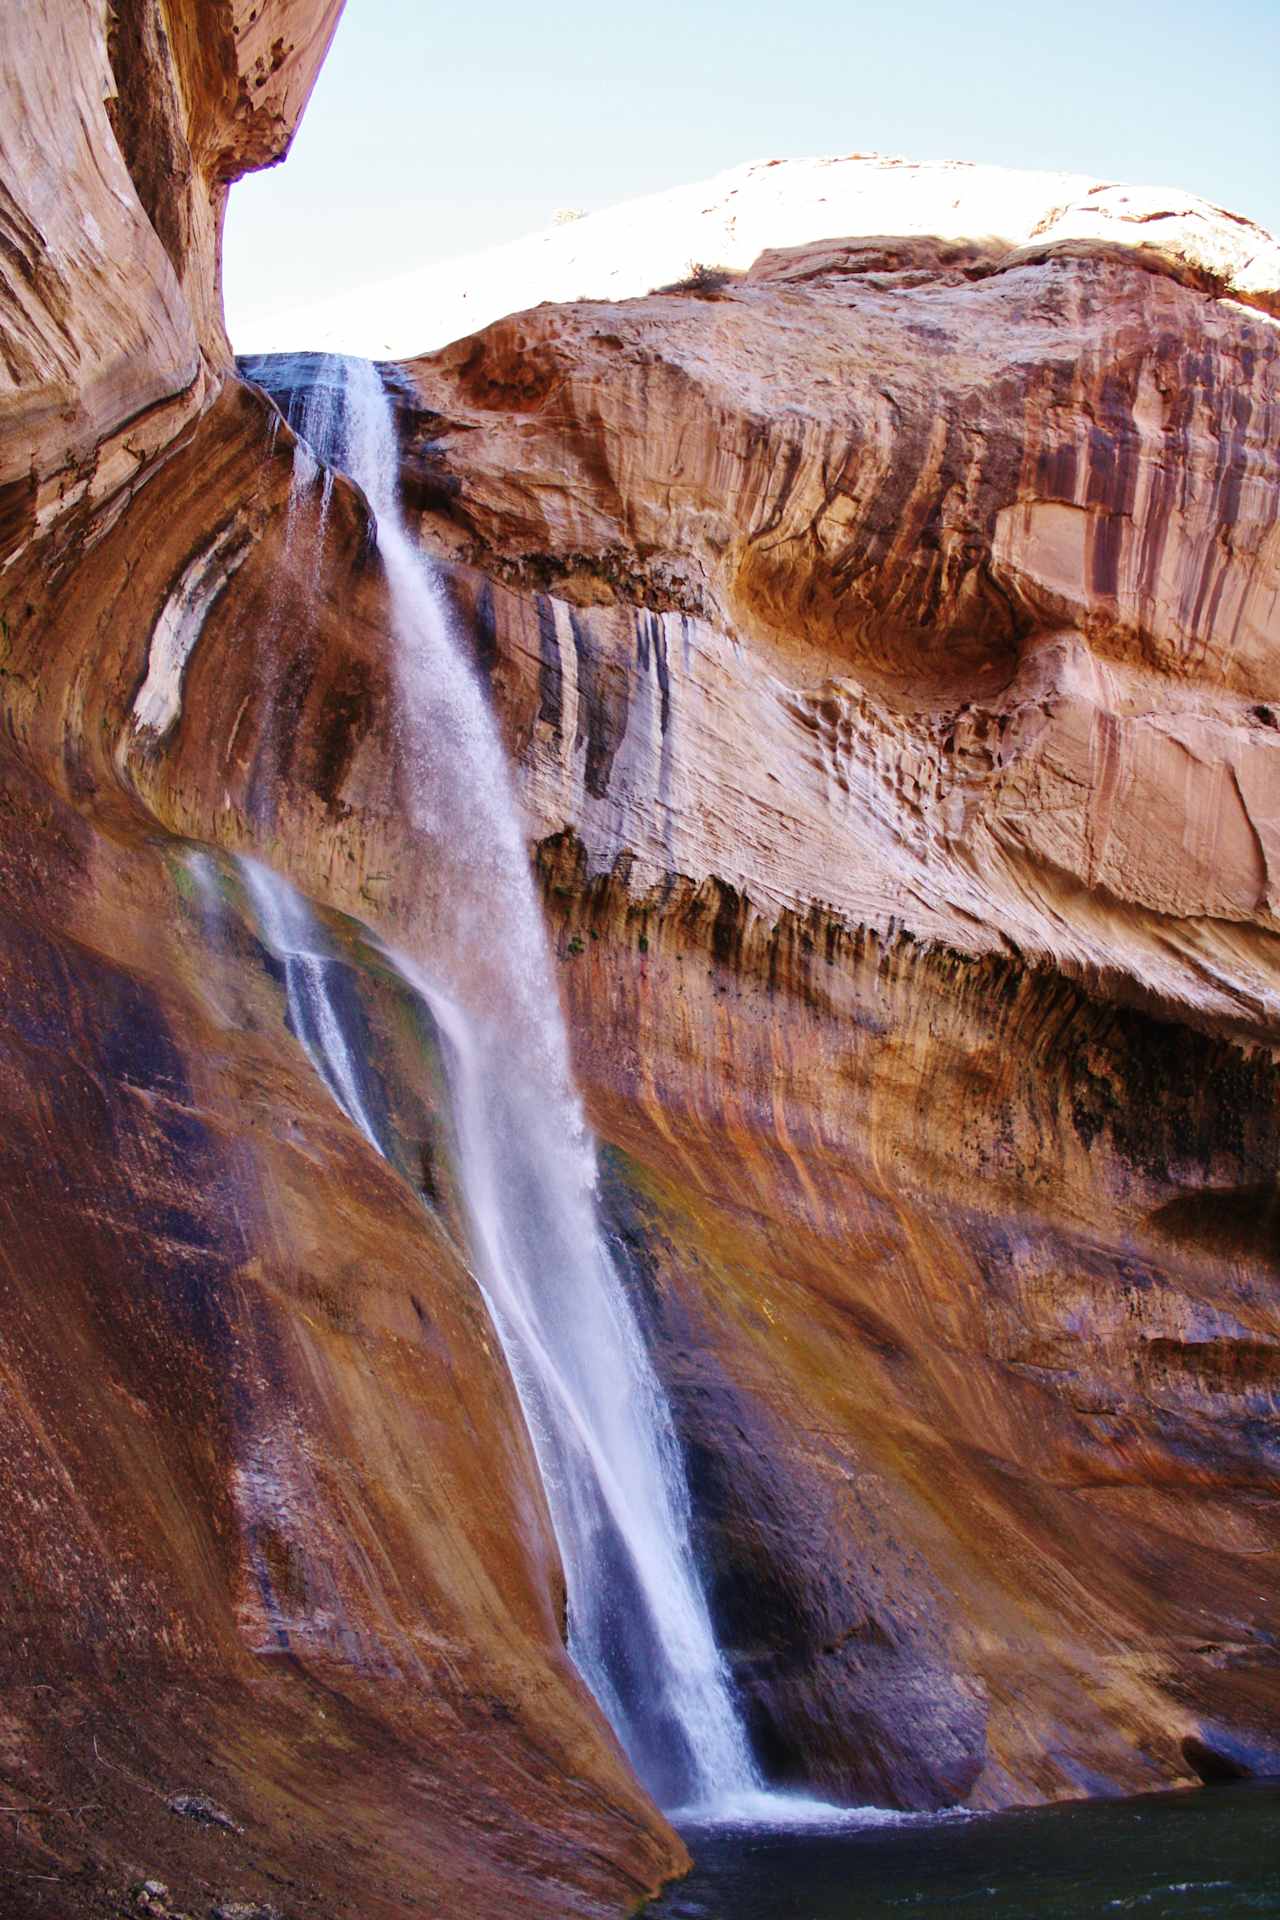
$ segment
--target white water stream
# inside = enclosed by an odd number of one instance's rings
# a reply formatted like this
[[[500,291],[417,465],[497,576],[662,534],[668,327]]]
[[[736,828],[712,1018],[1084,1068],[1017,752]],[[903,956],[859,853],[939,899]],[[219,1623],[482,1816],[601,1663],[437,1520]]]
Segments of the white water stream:
[[[341,468],[362,487],[377,517],[378,546],[392,598],[403,800],[410,830],[431,848],[434,885],[448,912],[429,953],[388,955],[432,1011],[446,1054],[474,1269],[512,1372],[537,1455],[567,1580],[570,1651],[648,1788],[664,1807],[777,1818],[782,1803],[762,1790],[693,1559],[688,1489],[669,1407],[597,1220],[595,1153],[573,1084],[559,1001],[505,753],[478,678],[452,633],[440,587],[425,555],[414,546],[398,510],[398,447],[389,398],[372,363],[329,357],[316,368],[289,419],[324,464]],[[243,863],[263,936],[285,965],[292,1022],[341,1107],[377,1145],[348,1045],[328,997],[327,959],[304,901],[267,869]]]
[[[246,855],[237,861],[263,940],[283,967],[290,1022],[295,1033],[337,1104],[375,1149],[383,1150],[371,1115],[358,1056],[351,1047],[334,992],[333,972],[339,966],[305,897],[266,866]]]

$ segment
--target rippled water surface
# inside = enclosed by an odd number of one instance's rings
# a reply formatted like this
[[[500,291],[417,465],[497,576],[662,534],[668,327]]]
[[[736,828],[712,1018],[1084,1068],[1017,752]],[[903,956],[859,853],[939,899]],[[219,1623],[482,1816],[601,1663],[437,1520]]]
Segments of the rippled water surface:
[[[1242,1920],[1242,1916],[1280,1916],[1280,1783],[1208,1788],[1120,1801],[1087,1803],[1040,1811],[826,1833],[719,1832],[685,1829],[696,1870],[646,1913],[654,1920],[907,1920],[914,1916],[982,1915],[985,1920],[1107,1920],[1130,1913],[1140,1920]]]

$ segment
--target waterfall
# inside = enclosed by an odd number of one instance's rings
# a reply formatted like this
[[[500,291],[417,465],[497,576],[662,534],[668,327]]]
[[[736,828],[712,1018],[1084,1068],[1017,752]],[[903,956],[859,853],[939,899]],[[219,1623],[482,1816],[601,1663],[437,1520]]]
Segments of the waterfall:
[[[480,683],[452,633],[440,584],[401,520],[398,499],[399,456],[390,401],[372,363],[328,357],[290,404],[290,422],[327,466],[338,466],[362,487],[376,516],[378,545],[391,596],[403,802],[410,830],[431,852],[433,889],[447,912],[427,952],[388,956],[429,1007],[441,1035],[453,1107],[472,1263],[515,1381],[540,1470],[566,1575],[569,1650],[647,1787],[667,1809],[742,1806],[762,1793],[694,1561],[688,1489],[671,1413],[597,1219],[595,1154],[574,1086],[555,981],[505,753]],[[340,1104],[373,1139],[338,1032],[326,1020],[325,959],[253,862],[245,872],[267,940],[285,964],[292,1022]]]
[[[335,989],[335,975],[341,970],[307,901],[290,884],[261,863],[243,854],[237,862],[257,921],[260,936],[283,968],[287,1007],[293,1031],[339,1107],[375,1149],[382,1150],[370,1111],[364,1076],[357,1052],[350,1046]]]

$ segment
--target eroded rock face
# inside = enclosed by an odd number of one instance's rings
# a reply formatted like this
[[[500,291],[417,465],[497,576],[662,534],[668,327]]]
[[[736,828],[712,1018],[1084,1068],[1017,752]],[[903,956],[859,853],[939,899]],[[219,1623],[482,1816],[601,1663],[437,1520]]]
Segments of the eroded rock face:
[[[984,952],[1007,942],[1061,964],[1121,970],[1137,985],[1217,1016],[1270,1013],[1274,914],[1277,594],[1276,325],[1230,300],[1213,300],[1116,251],[955,266],[949,248],[900,272],[890,243],[815,246],[802,260],[772,261],[714,293],[521,315],[412,368],[425,411],[412,426],[411,463],[428,512],[472,563],[547,592],[538,618],[539,717],[520,711],[534,805],[547,824],[579,823],[594,868],[630,847],[647,885],[672,869],[745,887],[762,909],[824,902],[845,917]]]
[[[23,0],[7,23],[0,78],[6,109],[0,139],[0,193],[10,266],[0,297],[5,344],[0,389],[0,523],[6,544],[52,522],[74,505],[115,499],[205,403],[230,361],[219,301],[218,249],[227,188],[240,174],[283,157],[337,21],[342,0],[283,0],[269,6],[203,1],[176,8],[139,0],[71,16],[59,0]]]

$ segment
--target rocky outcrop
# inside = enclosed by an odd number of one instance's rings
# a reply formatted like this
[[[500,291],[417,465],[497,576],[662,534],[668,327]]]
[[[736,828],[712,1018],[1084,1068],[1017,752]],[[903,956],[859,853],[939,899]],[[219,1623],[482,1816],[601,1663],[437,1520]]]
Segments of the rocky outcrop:
[[[420,403],[410,455],[426,514],[463,559],[517,586],[543,587],[538,715],[519,715],[538,816],[555,827],[578,819],[594,867],[628,844],[648,885],[669,868],[746,887],[762,911],[823,901],[843,917],[980,952],[1016,947],[1076,970],[1117,968],[1141,989],[1246,1026],[1269,1012],[1272,900],[1277,499],[1276,330],[1272,320],[1182,286],[1141,254],[957,263],[951,248],[861,241],[764,261],[743,280],[617,308],[575,307],[521,315],[412,368]]]
[[[1266,236],[1197,202],[1013,182],[989,213],[943,172],[873,162],[849,176],[915,211],[765,235],[744,215],[703,272],[648,298],[526,312],[387,376],[399,398],[406,487],[519,764],[587,1100],[607,1153],[605,1203],[678,1411],[716,1614],[771,1775],[894,1804],[996,1806],[1276,1765],[1276,1001],[1276,284]],[[337,1912],[618,1912],[684,1862],[562,1652],[560,1572],[526,1438],[467,1271],[436,1038],[384,962],[382,939],[428,951],[451,914],[431,848],[406,833],[383,582],[364,498],[318,474],[263,391],[315,377],[308,362],[233,375],[217,310],[217,225],[228,179],[283,152],[334,19],[331,7],[116,7],[110,29],[50,4],[20,16],[0,133],[9,238],[0,523],[5,1191],[2,1719],[6,1873],[25,1911],[105,1911],[132,1879],[163,1878],[180,1906],[238,1899]],[[321,904],[375,1101],[396,1146],[384,1162],[334,1106],[301,1045],[234,861],[252,850]],[[784,169],[758,168],[741,198],[786,197]]]
[[[295,351],[299,345],[378,358],[404,358],[438,348],[510,314],[546,302],[629,299],[701,272],[745,273],[767,252],[806,249],[830,236],[881,236],[902,257],[904,247],[943,240],[959,259],[967,250],[990,259],[1022,248],[1037,256],[1099,245],[1144,258],[1190,283],[1273,311],[1280,266],[1276,240],[1255,224],[1181,189],[1096,181],[1088,175],[1014,170],[962,162],[922,165],[890,155],[857,154],[800,160],[751,162],[717,176],[574,218],[561,216],[545,230],[468,257],[433,261],[383,282],[290,310],[276,306],[236,315],[236,341],[245,351]]]
[[[218,256],[227,189],[240,174],[283,158],[337,20],[342,0],[281,0],[269,6],[212,3],[167,8],[152,0],[122,0],[100,19],[71,18],[59,0],[25,0],[7,26],[0,78],[6,110],[0,137],[0,210],[7,268],[0,294],[0,325],[5,343],[0,391],[0,524],[6,547],[80,506],[120,499],[130,482],[205,404],[230,358],[221,313]]]
[[[365,1916],[465,1902],[481,1913],[505,1911],[514,1894],[536,1914],[615,1912],[645,1891],[671,1856],[649,1835],[645,1805],[561,1649],[558,1563],[517,1405],[459,1246],[460,1225],[444,1167],[420,1156],[447,1133],[446,1117],[406,1105],[389,1070],[377,1082],[411,1129],[399,1178],[335,1108],[286,1025],[281,990],[231,872],[178,846],[95,829],[9,764],[5,777],[4,1041],[0,1056],[6,1225],[2,1301],[5,1410],[0,1430],[4,1804],[15,1808],[0,1852],[6,1915],[118,1912],[132,1883],[163,1880],[179,1913],[237,1901]],[[367,1003],[371,1059],[385,1062],[413,1014],[385,993]],[[182,1799],[222,1809],[223,1822],[184,1816]]]

